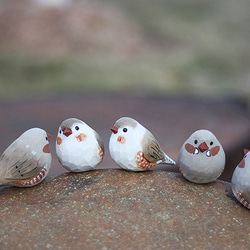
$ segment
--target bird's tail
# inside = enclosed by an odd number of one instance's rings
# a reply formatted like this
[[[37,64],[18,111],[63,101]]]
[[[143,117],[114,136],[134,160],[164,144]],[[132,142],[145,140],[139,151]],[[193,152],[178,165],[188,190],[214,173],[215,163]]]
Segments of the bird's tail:
[[[165,154],[165,158],[164,163],[173,164],[171,165],[176,165],[176,162],[170,158],[170,157]]]
[[[250,203],[246,200],[241,192],[236,192],[233,190],[234,193],[238,201],[243,205],[249,209],[250,209]]]

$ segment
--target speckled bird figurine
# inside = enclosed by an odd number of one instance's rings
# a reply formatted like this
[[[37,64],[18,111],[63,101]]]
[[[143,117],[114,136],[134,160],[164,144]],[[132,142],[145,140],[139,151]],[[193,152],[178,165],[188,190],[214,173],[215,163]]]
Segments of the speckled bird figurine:
[[[198,130],[191,135],[184,143],[180,150],[179,154],[178,159],[180,170],[185,178],[192,182],[197,183],[207,183],[211,182],[215,180],[220,176],[224,169],[225,163],[225,154],[222,146],[213,133],[207,130]]]
[[[134,119],[127,117],[123,117],[116,121],[114,125],[111,129],[112,132],[109,143],[109,150],[112,158],[118,166],[127,170],[136,171],[143,171],[148,169],[158,164],[162,163],[175,164],[175,162],[164,153],[161,148],[159,144],[153,135],[147,129]]]
[[[244,151],[244,157],[235,169],[232,178],[231,182],[232,186],[232,190],[235,196],[239,202],[249,209],[250,209],[250,150],[246,149]]]
[[[95,130],[90,127],[84,122],[76,118],[69,118],[61,123],[59,127],[57,138],[56,147],[56,153],[59,161],[63,167],[70,171],[75,172],[81,172],[91,170],[95,168],[102,162],[104,155],[104,145],[102,140]]]
[[[25,132],[18,138],[5,150],[0,159],[0,184],[8,184],[16,186],[25,187],[30,187],[36,185],[41,182],[45,178],[49,171],[51,166],[51,155],[50,151],[49,142],[51,136],[42,129],[38,128],[32,128]]]

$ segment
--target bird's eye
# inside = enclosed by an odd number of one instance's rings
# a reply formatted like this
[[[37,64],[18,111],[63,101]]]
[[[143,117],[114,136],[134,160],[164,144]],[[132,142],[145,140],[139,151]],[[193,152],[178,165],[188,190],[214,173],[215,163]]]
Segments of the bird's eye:
[[[48,141],[48,137],[44,138],[47,140],[45,141]]]
[[[79,130],[79,127],[77,126],[74,127],[76,128],[74,129]]]
[[[196,140],[195,139],[194,144],[197,144],[198,142],[198,140]]]
[[[60,135],[62,132],[61,128],[59,131]]]
[[[123,132],[127,133],[126,132],[129,130],[127,128],[123,128]]]
[[[211,141],[210,144],[211,147],[213,145],[213,141]]]

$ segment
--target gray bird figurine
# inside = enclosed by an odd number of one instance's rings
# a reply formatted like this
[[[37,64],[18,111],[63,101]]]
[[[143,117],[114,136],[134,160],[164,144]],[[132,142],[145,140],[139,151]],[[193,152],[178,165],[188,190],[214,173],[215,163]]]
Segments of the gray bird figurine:
[[[250,150],[246,149],[244,151],[244,157],[235,169],[233,173],[232,180],[231,179],[232,190],[234,195],[240,203],[244,205],[246,208],[250,209]]]
[[[0,184],[8,184],[16,186],[25,187],[30,187],[36,185],[45,179],[51,167],[51,155],[50,151],[49,142],[51,136],[42,129],[38,128],[32,128],[25,132],[18,138],[5,150],[0,159]]]
[[[191,135],[184,143],[180,150],[179,154],[178,159],[180,170],[185,178],[192,182],[197,183],[207,183],[211,182],[215,180],[220,176],[224,169],[225,163],[225,154],[222,146],[213,133],[207,130],[198,130]]]

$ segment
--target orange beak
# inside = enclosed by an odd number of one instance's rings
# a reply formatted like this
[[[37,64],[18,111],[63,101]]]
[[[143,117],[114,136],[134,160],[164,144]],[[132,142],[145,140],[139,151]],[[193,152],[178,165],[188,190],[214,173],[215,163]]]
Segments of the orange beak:
[[[50,140],[52,136],[48,133],[47,134],[48,141],[50,141]]]
[[[111,129],[111,130],[115,135],[118,131],[118,128],[115,126],[114,125]]]
[[[64,135],[68,137],[68,136],[72,134],[72,131],[70,129],[66,128],[65,128],[63,132]]]
[[[200,144],[199,147],[198,147],[201,152],[203,152],[209,149],[206,143],[204,142]]]
[[[244,155],[246,155],[250,150],[248,149],[244,149]]]

